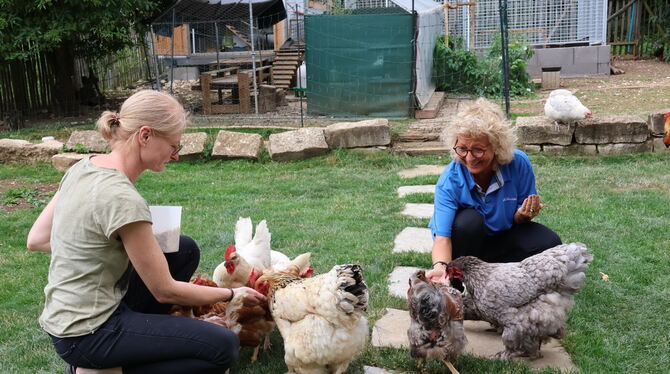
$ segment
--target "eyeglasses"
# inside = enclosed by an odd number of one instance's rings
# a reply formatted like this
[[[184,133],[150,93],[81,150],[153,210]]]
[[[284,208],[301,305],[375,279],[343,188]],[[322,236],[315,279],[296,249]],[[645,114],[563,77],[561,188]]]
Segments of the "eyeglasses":
[[[154,132],[154,134],[166,140],[167,140],[168,144],[173,150],[171,154],[171,156],[173,156],[178,155],[180,151],[183,147],[183,145],[179,144],[175,145],[171,143],[167,137],[161,135]]]
[[[469,149],[465,147],[459,146],[457,146],[453,148],[453,149],[457,155],[463,158],[467,157],[468,151],[475,158],[480,158],[485,154],[486,150],[487,149],[475,148]]]

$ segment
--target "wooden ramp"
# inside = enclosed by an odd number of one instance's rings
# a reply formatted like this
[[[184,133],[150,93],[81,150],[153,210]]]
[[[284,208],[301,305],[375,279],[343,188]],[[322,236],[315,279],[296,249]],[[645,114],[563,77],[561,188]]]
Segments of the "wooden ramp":
[[[426,106],[422,109],[415,111],[415,119],[429,119],[436,118],[444,101],[445,97],[445,92],[435,91]]]

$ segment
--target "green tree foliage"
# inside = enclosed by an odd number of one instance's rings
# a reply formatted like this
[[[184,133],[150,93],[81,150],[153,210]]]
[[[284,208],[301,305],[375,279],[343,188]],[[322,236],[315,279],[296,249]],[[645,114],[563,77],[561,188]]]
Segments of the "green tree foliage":
[[[49,52],[70,45],[76,57],[93,58],[118,50],[131,43],[132,31],[142,32],[146,29],[146,25],[160,12],[166,9],[173,2],[169,0],[0,0],[0,57],[5,60],[23,59],[41,52]]]
[[[501,40],[499,34],[495,37],[487,55],[481,56],[472,51],[461,49],[462,41],[458,38],[454,38],[450,35],[449,45],[445,45],[444,36],[440,36],[436,43],[434,54],[434,75],[438,90],[457,93],[474,94],[479,96],[496,97],[502,97],[502,75]],[[532,57],[533,51],[523,39],[510,35],[510,41],[508,47],[510,71],[510,96],[525,96],[531,93],[533,89],[532,80],[525,70],[528,59]]]

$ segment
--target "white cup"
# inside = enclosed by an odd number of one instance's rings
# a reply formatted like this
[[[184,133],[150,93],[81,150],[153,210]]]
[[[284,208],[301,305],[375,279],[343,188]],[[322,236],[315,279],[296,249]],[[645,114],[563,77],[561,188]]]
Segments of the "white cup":
[[[179,251],[179,242],[182,206],[150,206],[153,224],[152,227],[153,232],[161,248],[164,253],[171,253]]]

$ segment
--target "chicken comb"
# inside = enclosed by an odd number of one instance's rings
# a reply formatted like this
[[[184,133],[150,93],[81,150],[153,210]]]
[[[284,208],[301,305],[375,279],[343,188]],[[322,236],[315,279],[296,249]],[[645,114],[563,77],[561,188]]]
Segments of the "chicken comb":
[[[197,285],[201,285],[202,283],[202,277],[200,273],[198,273],[195,279],[192,283]]]
[[[229,262],[231,254],[236,251],[236,248],[234,244],[230,244],[232,245],[229,245],[224,254],[224,259]]]

